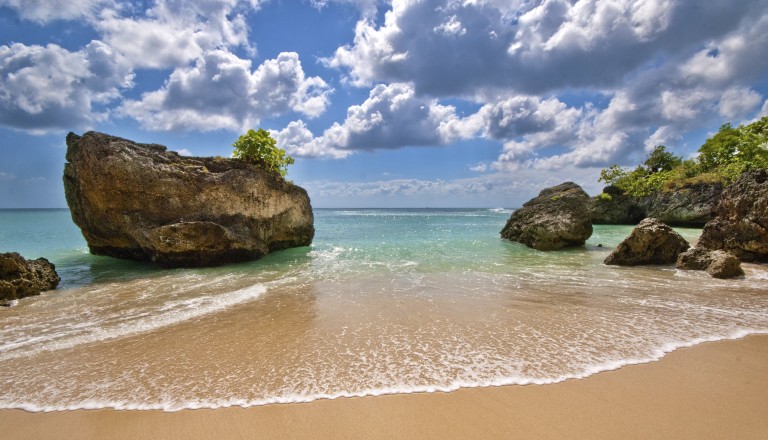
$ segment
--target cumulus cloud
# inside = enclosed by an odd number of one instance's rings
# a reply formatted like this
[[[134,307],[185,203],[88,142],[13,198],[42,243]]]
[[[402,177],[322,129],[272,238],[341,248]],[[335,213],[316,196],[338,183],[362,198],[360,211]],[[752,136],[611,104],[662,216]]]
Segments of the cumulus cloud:
[[[214,50],[206,53],[196,61],[194,66],[175,69],[161,89],[143,94],[140,100],[126,100],[120,110],[121,114],[134,118],[146,128],[152,130],[193,130],[202,131],[220,129],[240,130],[258,125],[261,118],[279,115],[292,111],[301,113],[309,117],[316,117],[325,110],[332,90],[320,77],[305,77],[298,54],[291,52],[280,53],[276,59],[267,60],[252,71],[250,61],[223,50]]]
[[[764,15],[764,3],[760,0],[745,0],[737,5],[725,0],[703,2],[688,0],[675,2],[660,0],[602,2],[597,0],[520,2],[456,1],[432,0],[422,1],[394,0],[381,25],[370,19],[362,19],[357,25],[353,43],[339,48],[325,64],[344,70],[350,82],[359,86],[382,82],[411,82],[418,92],[434,95],[473,95],[499,89],[510,89],[523,94],[536,94],[571,87],[614,87],[635,70],[656,60],[685,54],[710,39],[717,39],[737,27],[743,21]]]
[[[43,23],[55,20],[68,20],[91,16],[102,6],[111,4],[113,0],[73,0],[61,1],[39,0],[0,0],[0,7],[4,6],[16,10],[23,19]]]
[[[239,0],[190,1],[166,0],[156,0],[153,6],[145,11],[141,16],[127,15],[118,9],[104,9],[94,24],[97,30],[103,34],[104,41],[131,61],[135,67],[164,68],[181,66],[197,58],[207,51],[219,48],[241,46],[249,48],[247,24],[243,13],[237,13]],[[259,2],[251,2],[251,7],[258,8]]]
[[[437,145],[478,137],[500,141],[504,145],[493,170],[518,170],[522,168],[555,169],[571,166],[587,167],[635,161],[653,145],[678,141],[685,132],[719,123],[723,120],[750,117],[765,98],[749,86],[768,72],[768,24],[762,0],[749,0],[736,4],[723,0],[709,2],[656,0],[600,2],[596,0],[516,2],[488,0],[463,1],[431,0],[420,1],[394,0],[382,23],[365,17],[357,23],[353,44],[340,47],[324,63],[343,72],[347,83],[361,87],[377,84],[365,104],[352,107],[345,122],[331,127],[318,137],[307,138],[316,152],[327,146],[339,149],[395,148],[408,145]],[[384,88],[394,86],[409,93],[404,101],[418,106],[420,112],[360,111],[374,107]],[[482,105],[478,113],[458,118],[454,107],[441,104],[442,99],[458,98]],[[556,96],[576,90],[606,103],[567,105]],[[403,127],[402,133],[377,129],[390,126]]]
[[[345,120],[341,123],[335,123],[319,136],[315,138],[302,121],[295,121],[276,134],[284,141],[280,144],[290,152],[298,156],[320,156],[345,157],[353,151],[400,148],[407,146],[439,145],[451,142],[457,138],[457,129],[451,126],[459,123],[454,107],[441,105],[436,100],[417,97],[412,87],[407,84],[398,83],[376,86],[370,92],[369,96],[362,104],[349,107]]]
[[[0,46],[0,124],[15,128],[42,131],[53,129],[87,128],[92,122],[106,119],[107,113],[94,108],[94,104],[104,104],[120,96],[120,90],[131,86],[133,75],[127,63],[108,46],[101,41],[92,41],[83,50],[71,52],[54,44],[44,46],[17,44]]]

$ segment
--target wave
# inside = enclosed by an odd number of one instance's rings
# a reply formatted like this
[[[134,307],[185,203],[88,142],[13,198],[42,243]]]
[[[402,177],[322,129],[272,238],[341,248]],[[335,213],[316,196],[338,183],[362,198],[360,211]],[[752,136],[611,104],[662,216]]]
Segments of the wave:
[[[740,339],[752,335],[767,335],[768,331],[756,330],[740,330],[728,335],[696,338],[690,341],[669,342],[654,350],[652,354],[646,357],[614,360],[590,366],[581,371],[550,378],[534,378],[522,376],[509,376],[486,380],[458,380],[442,385],[404,386],[394,386],[368,389],[356,392],[319,393],[309,395],[301,394],[292,394],[281,396],[272,396],[256,399],[248,399],[234,398],[230,399],[200,400],[185,402],[132,402],[108,400],[87,399],[77,404],[57,405],[38,405],[29,402],[15,401],[2,402],[0,397],[0,409],[20,409],[31,412],[47,412],[77,410],[112,409],[117,410],[159,410],[167,412],[195,409],[216,409],[232,407],[250,407],[277,404],[307,403],[318,400],[332,400],[340,398],[355,398],[388,395],[445,392],[451,392],[467,388],[481,388],[517,385],[546,385],[559,383],[569,380],[580,380],[599,373],[616,370],[626,366],[649,363],[659,361],[668,354],[680,349],[691,347],[705,343]]]
[[[69,327],[66,331],[55,333],[41,337],[29,337],[3,344],[0,348],[0,361],[30,356],[47,351],[54,351],[72,348],[81,345],[145,333],[217,312],[258,298],[268,290],[264,284],[257,284],[252,286],[222,294],[201,296],[194,298],[168,302],[152,314],[146,312],[136,316],[119,316],[116,323],[81,322]]]

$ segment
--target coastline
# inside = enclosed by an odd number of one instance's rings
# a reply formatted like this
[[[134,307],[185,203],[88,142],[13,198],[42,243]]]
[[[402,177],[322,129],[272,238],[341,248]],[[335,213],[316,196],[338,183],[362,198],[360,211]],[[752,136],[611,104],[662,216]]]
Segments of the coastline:
[[[0,410],[4,439],[101,439],[156,438],[160,439],[231,438],[463,438],[698,438],[718,438],[765,439],[768,435],[768,419],[763,415],[768,404],[768,376],[764,373],[768,360],[768,335],[752,335],[741,339],[706,343],[674,351],[658,361],[628,366],[581,379],[546,385],[507,386],[463,389],[449,393],[406,394],[326,400],[295,404],[280,404],[243,408],[184,410],[176,412],[145,411],[85,410],[43,413],[32,413],[21,410]]]

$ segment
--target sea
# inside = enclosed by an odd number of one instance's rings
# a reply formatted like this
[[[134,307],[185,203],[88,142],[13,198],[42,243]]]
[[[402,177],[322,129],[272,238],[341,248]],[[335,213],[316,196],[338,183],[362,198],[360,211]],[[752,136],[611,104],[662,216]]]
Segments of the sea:
[[[745,278],[719,281],[700,271],[680,271],[671,266],[623,267],[605,266],[602,260],[633,230],[631,226],[597,226],[584,247],[543,253],[500,238],[499,233],[513,210],[496,209],[315,209],[316,236],[311,246],[276,252],[258,261],[203,269],[161,269],[148,264],[91,255],[68,210],[0,210],[0,252],[17,251],[28,258],[46,257],[54,263],[62,279],[59,289],[17,301],[13,306],[0,309],[0,407],[39,411],[111,408],[123,410],[175,410],[291,403],[345,397],[428,392],[448,392],[462,388],[553,383],[579,379],[627,365],[656,361],[678,348],[768,332],[768,265],[744,264]],[[677,229],[689,242],[696,243],[700,229]]]

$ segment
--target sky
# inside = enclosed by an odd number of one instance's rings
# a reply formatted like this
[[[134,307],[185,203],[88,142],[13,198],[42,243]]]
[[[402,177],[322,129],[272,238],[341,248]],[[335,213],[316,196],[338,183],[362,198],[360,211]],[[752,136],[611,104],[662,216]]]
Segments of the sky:
[[[308,190],[314,207],[518,207],[545,187],[573,180],[591,194],[600,193],[599,170],[612,164],[636,166],[656,144],[684,157],[692,157],[703,141],[724,123],[742,124],[768,114],[768,0],[248,0],[0,0],[0,208],[66,207],[62,181],[66,133],[95,130],[141,142],[162,144],[186,156],[231,156],[233,140],[250,128],[266,128],[296,160],[287,177]]]

